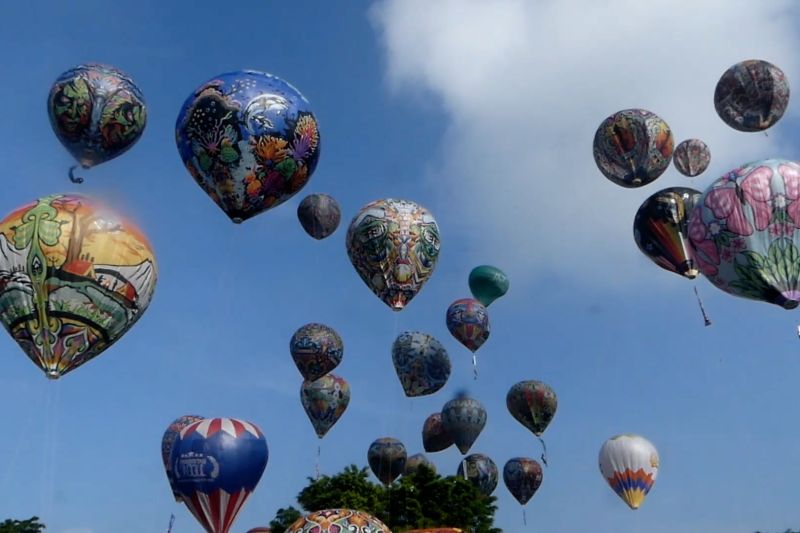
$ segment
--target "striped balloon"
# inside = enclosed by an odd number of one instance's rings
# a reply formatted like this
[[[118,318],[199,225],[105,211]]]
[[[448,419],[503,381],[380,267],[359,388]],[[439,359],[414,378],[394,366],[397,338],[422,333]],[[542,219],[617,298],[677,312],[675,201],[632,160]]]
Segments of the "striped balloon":
[[[660,462],[658,454],[653,444],[641,436],[630,434],[614,436],[603,444],[599,456],[599,464],[602,475],[614,491],[628,504],[631,509],[638,509],[651,489],[657,476]]]

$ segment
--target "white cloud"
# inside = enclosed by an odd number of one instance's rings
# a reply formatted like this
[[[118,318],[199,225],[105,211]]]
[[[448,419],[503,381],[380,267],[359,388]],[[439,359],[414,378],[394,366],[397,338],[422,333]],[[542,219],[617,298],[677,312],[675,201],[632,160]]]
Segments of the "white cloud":
[[[530,1],[524,0],[386,0],[375,5],[372,15],[386,53],[387,79],[396,95],[435,100],[445,108],[449,121],[442,139],[441,160],[433,162],[430,178],[438,184],[434,211],[445,235],[474,244],[468,260],[494,260],[519,281],[534,274],[559,273],[595,286],[601,278],[604,284],[627,285],[634,278],[649,284],[670,278],[641,255],[632,238],[632,219],[642,200],[663,187],[681,185],[704,189],[717,175],[749,160],[767,157],[800,157],[797,150],[785,151],[788,116],[767,135],[736,133],[716,116],[712,97],[717,78],[731,65],[743,59],[761,58],[779,65],[791,80],[798,69],[798,35],[792,21],[797,19],[792,0],[705,0]],[[641,189],[623,189],[605,179],[595,165],[590,149],[596,128],[612,112],[631,107],[644,107],[662,116],[672,128],[676,143],[693,136],[705,140],[713,153],[710,171],[692,182],[671,168],[655,182]]]

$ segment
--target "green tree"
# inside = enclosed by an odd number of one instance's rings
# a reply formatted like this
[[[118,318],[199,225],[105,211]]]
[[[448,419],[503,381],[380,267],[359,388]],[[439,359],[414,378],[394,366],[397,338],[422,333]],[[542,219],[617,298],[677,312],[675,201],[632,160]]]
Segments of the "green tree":
[[[309,477],[309,485],[298,494],[297,501],[306,512],[332,508],[348,508],[364,511],[377,517],[385,523],[396,533],[418,528],[439,527],[457,527],[473,533],[502,533],[501,529],[493,527],[494,514],[496,510],[495,497],[485,497],[468,481],[456,476],[442,477],[423,465],[411,475],[404,476],[388,487],[369,481],[369,470],[351,465],[335,476],[323,476],[315,480]],[[292,507],[279,510],[271,525],[273,531],[281,532],[292,523],[287,520],[290,511],[298,511]]]
[[[34,516],[29,519],[20,521],[21,520],[7,519],[0,523],[0,533],[41,533],[46,527],[44,524],[40,523],[38,517]]]
[[[293,506],[289,506],[288,508],[279,508],[275,517],[269,524],[271,531],[278,533],[284,533],[284,531],[298,519],[302,516],[301,512]]]

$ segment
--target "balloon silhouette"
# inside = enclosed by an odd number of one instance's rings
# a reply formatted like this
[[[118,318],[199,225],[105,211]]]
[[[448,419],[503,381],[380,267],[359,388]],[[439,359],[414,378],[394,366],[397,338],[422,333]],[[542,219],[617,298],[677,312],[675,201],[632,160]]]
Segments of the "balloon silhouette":
[[[711,155],[708,147],[702,140],[696,139],[689,139],[680,143],[675,149],[673,155],[673,162],[677,170],[686,177],[694,177],[704,172],[710,164]]]
[[[647,439],[637,435],[629,434],[612,437],[607,440],[600,449],[599,460],[600,471],[604,478],[621,499],[626,502],[631,509],[638,509],[651,489],[657,476],[660,462],[657,450]]]
[[[221,74],[204,83],[186,99],[176,121],[176,141],[179,153],[190,175],[234,223],[239,223],[285,202],[305,186],[316,168],[320,151],[320,136],[316,119],[308,102],[297,89],[279,78],[269,74],[252,70],[245,70]]]
[[[454,443],[453,438],[445,429],[442,419],[442,414],[438,412],[430,415],[425,421],[423,425],[422,434],[423,446],[426,452],[432,453],[442,451],[450,447]]]
[[[530,458],[518,457],[509,460],[504,466],[503,475],[504,482],[509,491],[517,500],[523,506],[531,499],[542,483],[543,475],[542,469],[538,462]]]
[[[395,311],[401,311],[421,289],[433,272],[439,255],[440,245],[439,228],[433,216],[423,207],[413,202],[403,200],[387,199],[368,203],[353,219],[348,230],[346,240],[348,257],[362,279],[378,298]]]
[[[3,310],[0,321],[26,354],[49,378],[56,379],[101,354],[132,327],[148,307],[156,285],[157,269],[154,254],[146,238],[136,226],[90,198],[78,195],[51,195],[19,208],[0,221],[0,300]]]
[[[487,307],[497,299],[506,294],[509,288],[509,280],[505,273],[496,267],[488,265],[481,265],[473,269],[470,273],[468,281],[470,289],[474,297],[483,305]]]
[[[430,335],[418,332],[403,332],[395,340],[392,347],[392,359],[397,373],[406,396],[413,397],[433,394],[442,388],[446,384],[451,372],[451,366],[449,358],[445,349],[440,342]]]
[[[304,198],[299,205],[297,211],[298,218],[304,230],[312,237],[318,240],[323,239],[334,233],[340,224],[341,216],[340,206],[334,198],[325,194],[313,194]]]
[[[452,436],[454,442],[463,455],[467,453],[485,426],[487,418],[487,414],[482,404],[476,400],[463,395],[461,395],[446,403],[442,410],[442,420],[445,431]]]
[[[161,449],[162,460],[169,483],[176,501],[180,503],[181,499],[180,494],[174,489],[175,480],[170,461],[170,457],[173,445],[177,438],[181,430],[195,422],[203,420],[203,417],[196,415],[185,415],[174,420],[168,427],[162,436]]]
[[[283,533],[340,533],[347,532],[370,533],[391,533],[390,529],[378,519],[364,512],[348,509],[328,509],[307,514],[296,521]]]
[[[744,132],[754,132],[766,130],[774,125],[783,115],[788,105],[790,93],[789,84],[782,70],[767,61],[759,60],[746,60],[731,66],[721,77],[716,86],[714,96],[714,105],[718,115],[731,128]]]
[[[141,91],[130,77],[115,67],[97,64],[83,64],[62,73],[51,87],[48,99],[48,113],[51,125],[58,139],[79,163],[69,170],[72,183],[82,183],[83,179],[75,176],[74,171],[78,165],[87,169],[116,157],[129,150],[141,136],[146,124],[146,105]]]
[[[317,380],[337,367],[341,362],[343,355],[343,341],[334,329],[322,324],[310,323],[303,326],[296,331],[290,341],[290,352],[295,363],[304,379],[311,381]]]
[[[350,389],[348,384],[344,379],[333,374],[328,374],[314,381],[304,381],[301,387],[301,402],[315,430],[317,436],[321,439],[339,419],[345,411],[350,401]]]
[[[241,509],[256,487],[265,469],[268,459],[268,448],[263,434],[258,427],[249,422],[228,418],[213,418],[196,422],[183,429],[176,440],[171,455],[176,489],[189,510],[208,533],[228,533]]]
[[[379,480],[385,485],[389,485],[402,474],[405,470],[407,455],[406,449],[402,442],[394,438],[386,437],[375,440],[370,446],[368,450],[368,462],[372,471]]]
[[[496,465],[492,459],[486,455],[482,454],[471,454],[464,458],[458,467],[457,475],[463,477],[469,481],[485,496],[490,496],[495,489],[498,483],[498,470]]]
[[[417,471],[423,465],[428,468],[435,474],[437,471],[435,464],[430,461],[424,454],[418,453],[407,458],[405,466],[404,475],[410,475]]]

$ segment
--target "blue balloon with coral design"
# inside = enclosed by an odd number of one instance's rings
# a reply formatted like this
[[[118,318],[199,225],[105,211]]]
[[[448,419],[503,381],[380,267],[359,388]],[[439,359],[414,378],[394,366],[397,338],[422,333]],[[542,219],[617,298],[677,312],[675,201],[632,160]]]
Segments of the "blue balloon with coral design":
[[[181,158],[192,177],[233,222],[239,223],[285,202],[305,186],[317,166],[320,149],[320,137],[316,119],[306,98],[289,83],[271,74],[250,70],[221,74],[204,83],[186,99],[176,121],[176,142]]]

